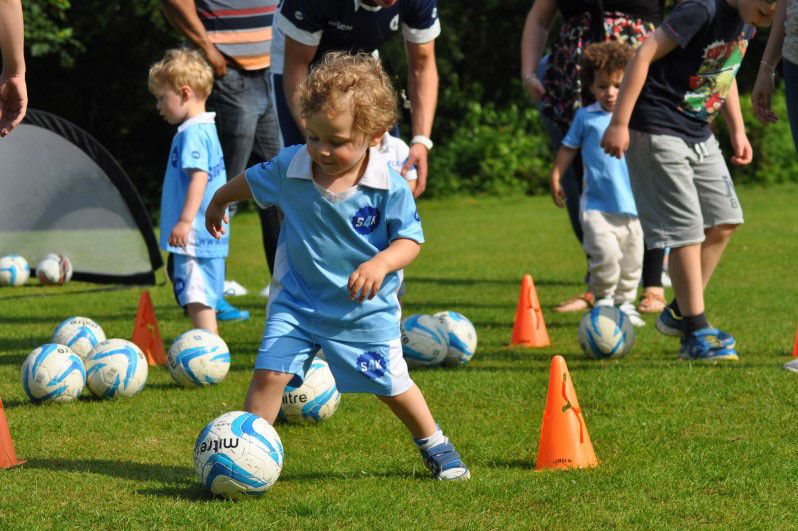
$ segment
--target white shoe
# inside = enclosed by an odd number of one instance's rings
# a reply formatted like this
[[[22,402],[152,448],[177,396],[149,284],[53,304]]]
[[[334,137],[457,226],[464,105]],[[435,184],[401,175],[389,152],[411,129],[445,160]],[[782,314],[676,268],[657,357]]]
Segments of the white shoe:
[[[268,298],[270,294],[270,285],[267,285],[266,287],[262,289],[259,293],[259,296]]]
[[[787,370],[794,372],[798,372],[798,359],[795,359],[791,361],[784,364],[783,367],[786,371]]]
[[[626,302],[619,305],[619,309],[625,313],[635,327],[641,327],[646,325],[645,321],[641,317],[639,313],[632,302]]]
[[[224,288],[223,290],[224,296],[240,296],[245,295],[248,293],[247,289],[235,281],[230,281],[224,280]]]

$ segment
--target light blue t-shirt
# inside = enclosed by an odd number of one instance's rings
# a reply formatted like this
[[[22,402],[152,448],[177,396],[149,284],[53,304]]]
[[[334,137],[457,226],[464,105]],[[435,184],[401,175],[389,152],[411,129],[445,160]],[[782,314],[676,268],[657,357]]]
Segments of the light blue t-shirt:
[[[407,182],[389,167],[376,149],[370,147],[368,165],[358,185],[346,191],[333,194],[316,184],[312,177],[312,162],[304,144],[285,148],[272,160],[249,168],[246,172],[247,181],[259,206],[276,204],[283,210],[284,218],[279,236],[267,315],[269,319],[280,319],[293,323],[318,336],[345,341],[385,341],[399,337],[400,308],[396,294],[401,281],[399,272],[386,274],[380,291],[372,300],[350,301],[347,285],[350,274],[400,237],[423,243],[423,234],[417,209]]]
[[[578,110],[568,132],[562,142],[563,145],[576,149],[581,149],[584,172],[584,183],[582,196],[580,202],[580,210],[597,210],[605,213],[637,216],[637,211],[630,185],[628,171],[625,159],[618,159],[605,153],[600,146],[601,139],[610,122],[611,114],[603,110],[598,102]]]
[[[224,257],[228,255],[230,227],[226,226],[226,233],[218,241],[205,229],[205,211],[216,190],[226,183],[226,174],[222,151],[214,122],[215,113],[204,113],[187,120],[179,126],[171,145],[169,159],[165,174],[161,200],[160,248],[168,252],[203,258]],[[188,235],[186,247],[175,247],[168,245],[169,236],[180,218],[185,202],[189,185],[191,180],[188,171],[193,169],[204,171],[208,173],[208,181],[201,204],[193,221]]]

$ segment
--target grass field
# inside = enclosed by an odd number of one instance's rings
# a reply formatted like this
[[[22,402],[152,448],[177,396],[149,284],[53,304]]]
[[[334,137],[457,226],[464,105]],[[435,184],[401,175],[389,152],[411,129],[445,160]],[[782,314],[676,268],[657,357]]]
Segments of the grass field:
[[[215,416],[242,406],[264,320],[264,300],[255,295],[268,280],[256,216],[249,212],[234,219],[229,275],[254,293],[232,301],[253,313],[250,322],[221,324],[220,332],[233,352],[231,372],[218,387],[195,390],[178,388],[164,368],[152,368],[146,388],[129,400],[97,401],[88,396],[70,404],[30,405],[18,380],[21,363],[33,348],[47,342],[56,324],[70,315],[84,315],[99,321],[109,337],[130,338],[140,289],[71,283],[63,287],[44,287],[33,281],[24,288],[0,289],[0,391],[18,456],[28,464],[0,472],[0,528],[110,528],[465,529],[629,527],[795,528],[798,517],[794,494],[798,478],[798,376],[779,368],[789,358],[797,326],[798,186],[739,190],[748,221],[734,237],[706,295],[711,322],[737,335],[740,362],[711,365],[676,360],[677,342],[656,333],[653,314],[638,332],[635,349],[625,360],[592,362],[579,349],[575,331],[581,315],[552,313],[551,306],[583,289],[584,259],[567,226],[566,216],[546,198],[464,199],[420,203],[427,241],[418,260],[408,269],[405,314],[457,310],[476,324],[480,343],[474,360],[462,368],[413,371],[435,415],[472,470],[472,481],[447,484],[430,480],[407,433],[382,404],[371,396],[345,395],[335,416],[319,426],[277,426],[285,448],[286,463],[279,482],[262,498],[238,503],[211,498],[195,479],[192,461],[193,442],[201,428]],[[551,356],[564,354],[600,465],[594,469],[534,472]],[[553,346],[541,349],[507,348],[523,273],[533,275]],[[174,304],[170,286],[159,271],[159,286],[150,288],[166,346],[191,323]]]

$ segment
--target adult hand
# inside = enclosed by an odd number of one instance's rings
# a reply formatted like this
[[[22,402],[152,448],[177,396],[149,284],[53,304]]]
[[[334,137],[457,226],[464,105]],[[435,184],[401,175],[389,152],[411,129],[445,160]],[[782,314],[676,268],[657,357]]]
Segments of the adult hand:
[[[216,78],[220,78],[225,76],[227,71],[227,63],[223,54],[214,46],[211,45],[203,49],[203,53],[205,54],[206,58],[212,67]]]
[[[424,191],[426,187],[426,181],[428,170],[428,150],[422,143],[415,143],[410,146],[408,158],[399,173],[403,176],[415,165],[418,177],[416,187],[413,193],[415,198],[419,197]]]
[[[22,120],[26,113],[28,102],[26,83],[23,75],[17,76],[8,76],[3,73],[0,77],[0,137],[8,135]]]
[[[753,153],[751,145],[744,131],[739,133],[732,135],[730,139],[734,153],[731,159],[732,164],[737,165],[747,165],[752,161]]]
[[[758,120],[765,125],[776,122],[779,118],[777,114],[772,111],[771,104],[771,98],[774,91],[774,79],[772,73],[761,66],[751,95],[751,99],[754,113]]]
[[[540,101],[545,93],[545,89],[540,81],[535,75],[525,79],[523,84],[525,89],[536,103]]]
[[[606,153],[614,157],[621,159],[629,144],[629,131],[627,126],[613,125],[612,122],[605,131],[600,144]]]

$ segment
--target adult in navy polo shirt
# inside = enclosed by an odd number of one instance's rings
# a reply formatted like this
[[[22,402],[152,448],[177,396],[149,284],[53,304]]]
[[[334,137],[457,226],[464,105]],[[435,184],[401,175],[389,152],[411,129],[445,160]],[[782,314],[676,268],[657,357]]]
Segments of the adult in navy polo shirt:
[[[305,143],[304,122],[299,115],[296,98],[297,88],[307,75],[308,67],[329,51],[372,52],[401,30],[408,59],[408,92],[411,105],[411,125],[412,137],[409,157],[402,169],[402,176],[415,164],[418,174],[417,186],[414,193],[416,197],[424,191],[426,184],[428,151],[433,146],[430,137],[437,101],[438,79],[433,42],[440,32],[436,0],[282,0],[273,29],[271,60],[272,87],[284,146]]]

